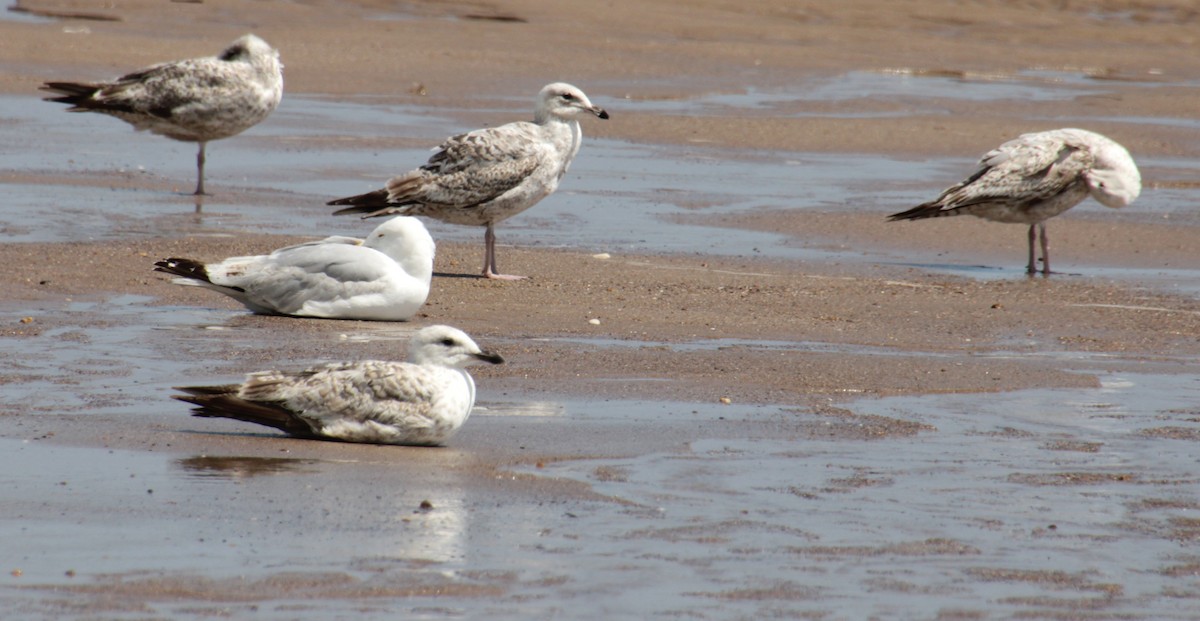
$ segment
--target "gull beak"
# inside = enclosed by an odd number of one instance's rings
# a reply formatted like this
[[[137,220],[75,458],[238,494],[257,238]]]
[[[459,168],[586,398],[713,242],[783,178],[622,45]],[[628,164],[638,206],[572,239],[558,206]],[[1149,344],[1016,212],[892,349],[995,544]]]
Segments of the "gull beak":
[[[500,364],[504,362],[504,359],[499,355],[486,351],[482,351],[471,355],[476,359],[493,364]]]
[[[605,120],[609,119],[609,114],[603,109],[597,106],[592,106],[586,109],[591,112],[599,118]]]

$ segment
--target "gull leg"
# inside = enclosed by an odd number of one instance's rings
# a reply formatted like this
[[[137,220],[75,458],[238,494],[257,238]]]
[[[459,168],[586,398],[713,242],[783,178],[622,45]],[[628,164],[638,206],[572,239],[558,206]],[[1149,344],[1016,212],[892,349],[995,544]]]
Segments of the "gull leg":
[[[204,168],[206,160],[206,142],[200,140],[197,156],[198,178],[196,189],[194,193],[196,195],[205,195],[206,193],[204,189]]]
[[[1035,242],[1036,242],[1037,234],[1036,224],[1031,224],[1028,230],[1028,255],[1027,274],[1035,274],[1037,270],[1036,265]]]
[[[489,222],[486,227],[485,236],[485,259],[483,272],[483,276],[489,279],[504,280],[519,280],[527,278],[522,276],[500,274],[497,266],[495,256],[495,236],[493,224]]]
[[[493,225],[489,222],[486,226],[485,233],[485,253],[483,270],[482,275],[489,278],[495,275],[494,260],[494,245],[495,237]]]
[[[1044,222],[1037,224],[1040,231],[1040,239],[1041,253],[1043,264],[1042,271],[1044,275],[1049,275],[1051,272],[1048,252],[1049,244],[1046,232],[1046,226]]]

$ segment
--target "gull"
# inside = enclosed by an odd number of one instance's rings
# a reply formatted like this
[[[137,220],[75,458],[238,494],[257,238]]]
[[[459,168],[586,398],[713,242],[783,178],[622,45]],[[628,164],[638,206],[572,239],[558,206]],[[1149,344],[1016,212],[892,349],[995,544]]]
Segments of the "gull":
[[[250,373],[242,384],[175,388],[188,394],[172,396],[176,399],[194,404],[194,416],[229,418],[272,427],[299,438],[382,444],[419,445],[438,445],[454,434],[469,417],[475,398],[475,384],[465,367],[476,362],[503,363],[502,356],[482,350],[465,332],[449,326],[437,325],[417,330],[409,345],[408,362],[370,361],[328,363],[297,372],[273,371]]]
[[[932,201],[890,216],[889,221],[969,214],[994,221],[1027,224],[1029,247],[1027,273],[1036,274],[1035,241],[1040,237],[1043,275],[1051,273],[1045,221],[1069,209],[1090,196],[1109,208],[1125,207],[1139,196],[1141,188],[1140,173],[1128,151],[1120,144],[1100,134],[1077,128],[1065,128],[1022,135],[983,155],[975,172],[965,180],[947,189]]]
[[[494,225],[527,209],[554,192],[580,148],[582,133],[577,117],[585,112],[607,120],[607,111],[592,104],[580,89],[566,83],[553,83],[542,88],[537,97],[533,122],[515,122],[492,128],[481,129],[449,138],[439,146],[423,166],[388,180],[385,188],[364,194],[330,201],[328,205],[346,205],[334,215],[363,213],[365,218],[394,214],[426,216],[454,224],[486,226],[483,277],[515,281],[524,277],[500,274],[496,264]]]
[[[196,195],[204,195],[204,171],[207,142],[236,135],[264,120],[280,103],[283,87],[282,68],[277,51],[252,33],[238,39],[216,56],[190,59],[154,65],[107,82],[88,83],[66,82],[46,82],[39,88],[59,94],[44,100],[72,105],[69,112],[100,112],[128,122],[137,130],[145,130],[179,141],[198,142]]]
[[[206,287],[235,299],[255,313],[305,317],[391,321],[408,320],[424,303],[430,290],[435,244],[424,225],[417,218],[397,216],[377,226],[365,240],[350,237],[338,236],[278,249],[267,255],[233,257],[208,265],[192,259],[170,258],[155,263],[155,270],[175,275],[174,284]]]

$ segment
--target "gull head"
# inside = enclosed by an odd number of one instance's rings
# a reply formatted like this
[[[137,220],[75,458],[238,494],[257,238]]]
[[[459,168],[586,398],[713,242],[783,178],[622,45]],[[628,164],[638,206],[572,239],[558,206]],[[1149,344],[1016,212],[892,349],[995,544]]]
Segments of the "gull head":
[[[1111,208],[1120,208],[1128,205],[1139,196],[1141,187],[1139,175],[1135,167],[1130,175],[1128,171],[1122,171],[1110,169],[1094,169],[1086,175],[1087,183],[1091,196],[1104,205]]]
[[[279,53],[266,42],[254,34],[246,34],[236,40],[217,56],[219,60],[227,62],[236,62],[249,64],[267,80],[276,81],[281,81],[281,71],[283,66],[279,59]]]
[[[405,272],[427,284],[431,281],[436,246],[434,241],[426,228],[418,218],[409,216],[396,216],[379,225],[368,235],[363,245],[378,251],[389,257],[401,266]]]
[[[278,52],[262,39],[253,34],[246,34],[233,42],[217,56],[221,60],[231,62],[251,62],[255,60],[269,58],[278,59]]]
[[[1111,208],[1121,208],[1131,203],[1139,196],[1141,189],[1141,179],[1139,170],[1127,150],[1119,144],[1107,139],[1095,145],[1094,154],[1095,162],[1092,169],[1084,175],[1091,196],[1104,205]]]
[[[416,364],[429,364],[461,368],[477,362],[486,362],[498,365],[504,361],[501,356],[481,349],[469,336],[460,330],[446,325],[435,325],[423,328],[414,335],[409,346],[409,362]]]
[[[609,115],[605,110],[592,104],[584,92],[578,88],[569,84],[560,82],[547,85],[539,92],[535,114],[535,121],[540,124],[552,117],[567,120],[575,118],[579,114],[585,112],[592,114],[602,119],[608,119]]]
[[[1120,208],[1132,203],[1141,193],[1141,178],[1140,173],[1133,159],[1125,147],[1103,135],[1079,128],[1064,128],[1054,132],[1071,144],[1087,150],[1091,153],[1093,161],[1091,168],[1082,175],[1092,197],[1105,206],[1112,208]]]
[[[1131,204],[1141,193],[1141,174],[1126,148],[1096,133],[1099,139],[1093,149],[1093,154],[1096,160],[1091,169],[1085,174],[1088,192],[1103,205],[1115,209]]]

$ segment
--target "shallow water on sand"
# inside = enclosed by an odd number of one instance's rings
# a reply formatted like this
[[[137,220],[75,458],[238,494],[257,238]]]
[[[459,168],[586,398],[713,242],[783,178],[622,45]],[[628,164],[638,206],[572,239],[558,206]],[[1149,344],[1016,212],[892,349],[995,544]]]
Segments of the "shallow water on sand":
[[[790,431],[790,412],[766,413],[778,426],[778,437],[749,440],[712,439],[691,443],[686,451],[626,459],[560,463],[542,472],[588,482],[595,490],[636,503],[622,522],[586,524],[587,539],[603,543],[621,577],[589,574],[627,595],[610,606],[622,614],[697,614],[706,608],[746,616],[828,614],[847,619],[902,613],[905,618],[932,618],[953,610],[999,616],[1098,607],[1107,613],[1185,619],[1196,606],[1195,575],[1171,570],[1194,559],[1178,542],[1196,518],[1197,460],[1189,437],[1199,432],[1194,407],[1200,382],[1189,380],[1180,392],[1178,377],[1124,376],[1109,378],[1101,391],[1030,391],[984,401],[977,397],[897,398],[855,404],[855,413],[900,418],[927,426],[913,436],[885,438],[855,445]],[[565,533],[559,539],[566,555],[587,558],[590,551]],[[1182,425],[1188,432],[1181,440],[1160,442],[1158,430]],[[1146,403],[1145,391],[1168,390],[1173,396]],[[678,589],[662,598],[663,575]]]
[[[305,443],[254,429],[202,424],[166,396],[179,377],[231,382],[223,361],[254,351],[274,335],[253,327],[230,328],[228,311],[145,306],[149,298],[128,295],[49,308],[5,306],[8,316],[38,315],[50,327],[0,356],[4,369],[24,379],[0,385],[0,413],[33,410],[31,416],[0,416],[0,553],[6,618],[199,618],[320,619],[377,616],[413,618],[815,618],[1052,617],[1080,610],[1139,619],[1192,619],[1198,598],[1196,539],[1200,517],[1195,441],[1200,435],[1196,378],[1116,372],[1102,355],[1092,359],[1100,388],[874,399],[817,411],[781,407],[608,400],[497,401],[482,387],[480,409],[448,449],[426,450]],[[303,235],[362,234],[369,226],[353,218],[333,218],[324,200],[374,188],[429,154],[408,144],[361,147],[363,140],[396,137],[429,146],[462,128],[451,111],[289,96],[268,123],[209,148],[209,197],[198,212],[188,191],[194,182],[194,147],[134,133],[121,123],[14,96],[0,98],[7,139],[0,149],[7,201],[0,211],[0,242],[38,242],[267,231]],[[776,154],[589,140],[557,195],[499,228],[501,243],[614,252],[679,252],[845,261],[904,262],[905,257],[811,247],[781,235],[673,222],[678,215],[748,213],[762,209],[879,211],[919,201],[962,173],[963,162],[856,155]],[[890,76],[857,74],[812,88],[811,97],[827,101],[860,95],[990,97],[992,83],[890,82]],[[790,94],[752,92],[679,102],[598,102],[618,112],[620,105],[675,106],[684,111],[772,110]],[[1143,214],[1197,225],[1196,188],[1156,189]],[[470,471],[479,454],[500,447],[570,456],[561,461],[502,468],[484,477]],[[1088,271],[1118,280],[1193,290],[1199,274],[1100,266]],[[690,344],[583,342],[591,346],[698,348],[741,347],[829,352],[830,344],[717,340]],[[1020,84],[1020,97],[1074,97],[1100,88],[1092,81],[1029,76]],[[563,438],[591,438],[609,448],[635,444],[642,435],[680,440],[599,459]],[[977,278],[1012,278],[1016,269],[922,263],[922,267]],[[405,338],[409,326],[347,327],[346,339]],[[96,424],[90,447],[54,440],[53,427]],[[1176,178],[1194,174],[1195,162],[1151,159],[1143,167]],[[478,230],[431,224],[438,239],[476,240]],[[122,450],[121,432],[154,437],[153,450]],[[237,443],[272,448],[272,457],[246,457]],[[886,348],[842,348],[839,353],[890,356]],[[221,437],[221,452],[182,450]],[[84,317],[112,319],[110,326],[80,328]],[[180,357],[181,343],[204,359]]]
[[[1188,550],[1200,516],[1195,439],[1200,436],[1197,378],[1123,372],[1112,356],[1080,354],[1102,381],[1098,389],[866,399],[829,409],[620,400],[493,400],[485,385],[474,418],[447,449],[416,449],[293,441],[251,426],[187,419],[184,406],[166,399],[178,378],[226,382],[230,349],[255,351],[274,337],[266,324],[231,325],[228,311],[147,306],[145,297],[128,295],[101,302],[72,303],[60,311],[20,309],[69,326],[47,330],[1,360],[27,379],[0,390],[0,412],[37,402],[31,415],[0,418],[1,539],[8,576],[4,596],[14,618],[70,617],[72,602],[111,605],[110,618],[238,616],[309,619],[338,618],[362,610],[429,618],[515,615],[542,618],[586,608],[585,618],[672,616],[726,617],[800,616],[928,618],[942,614],[1015,616],[1085,608],[1145,619],[1187,619],[1196,605],[1195,555]],[[565,341],[591,347],[728,348],[831,350],[820,344],[722,339],[689,343]],[[481,489],[474,453],[504,447],[560,457],[552,462],[500,468]],[[347,323],[343,341],[404,339],[410,325]],[[96,440],[84,447],[53,441],[64,425],[92,425]],[[133,432],[151,439],[149,451],[102,448]],[[631,445],[628,457],[589,458],[576,439],[588,438],[611,454]],[[70,327],[73,312],[112,320],[97,328]],[[629,434],[680,439],[648,450]],[[840,353],[887,356],[887,348],[848,348]],[[538,485],[565,485],[575,492],[537,493]],[[188,448],[221,439],[213,452]],[[253,458],[238,452],[239,442],[255,449]]]
[[[364,99],[350,102],[290,95],[268,122],[240,136],[209,145],[208,187],[214,194],[199,209],[188,192],[194,182],[194,146],[134,132],[119,121],[88,114],[65,114],[59,105],[9,95],[0,99],[0,119],[6,120],[9,139],[0,149],[0,170],[7,170],[6,207],[0,211],[0,241],[63,241],[118,238],[131,235],[226,234],[249,230],[301,235],[364,234],[371,225],[353,217],[333,217],[326,200],[378,188],[390,176],[410,169],[429,156],[427,147],[460,130],[451,110],[437,111]],[[611,253],[696,253],[858,263],[897,263],[973,278],[1008,278],[1020,275],[1019,261],[1001,266],[977,265],[966,259],[944,264],[937,255],[850,247],[832,248],[778,234],[703,224],[706,218],[754,213],[763,210],[791,210],[801,219],[811,210],[885,215],[925,199],[961,176],[969,163],[954,159],[901,159],[869,154],[768,153],[697,146],[669,146],[589,139],[558,192],[535,208],[498,226],[500,244],[568,248]],[[1148,189],[1136,206],[1120,216],[1146,222],[1170,221],[1179,226],[1200,227],[1200,188],[1187,184]],[[1200,270],[1152,270],[1088,264],[1087,275],[1192,291]],[[864,73],[847,77],[849,92],[896,89],[890,82],[924,81],[913,97],[932,98],[928,85],[945,79]],[[1145,158],[1139,162],[1146,178],[1189,179],[1200,173],[1200,164],[1190,160]],[[800,94],[752,92],[728,98],[730,109],[753,109]],[[471,242],[482,236],[476,228],[428,222],[435,238]],[[1089,200],[1070,212],[1078,217],[1113,218],[1111,211]],[[1087,87],[1088,83],[1033,81],[1026,86],[1049,92]],[[424,146],[360,146],[367,138],[404,140]],[[993,82],[956,84],[955,92],[987,91]],[[664,102],[614,102],[604,105],[663,107]],[[807,97],[835,97],[819,87]],[[698,102],[668,102],[685,110]]]
[[[9,493],[0,522],[7,568],[21,568],[21,579],[8,581],[16,618],[36,618],[91,590],[106,590],[136,610],[113,610],[113,618],[204,618],[204,606],[266,618],[328,618],[361,609],[431,618],[514,615],[543,618],[586,609],[583,618],[677,616],[709,618],[791,616],[932,618],[940,614],[1014,616],[1084,609],[1144,619],[1187,619],[1196,606],[1194,566],[1200,559],[1181,543],[1193,538],[1197,519],[1196,403],[1200,382],[1156,375],[1111,375],[1100,390],[1026,391],[989,399],[959,395],[865,401],[850,406],[858,417],[816,416],[783,408],[624,401],[494,405],[477,414],[453,448],[429,450],[352,447],[321,458],[291,456],[298,443],[272,436],[251,439],[280,446],[278,458],[172,454],[59,446],[36,439],[0,441],[0,470]],[[496,491],[479,491],[454,466],[480,440],[516,424],[531,437],[563,429],[600,438],[630,427],[713,426],[721,431],[678,447],[627,458],[570,460],[496,473]],[[532,502],[503,488],[530,479],[579,482],[599,497]],[[906,421],[912,433],[873,435],[883,419]],[[284,605],[302,594],[306,604]]]

